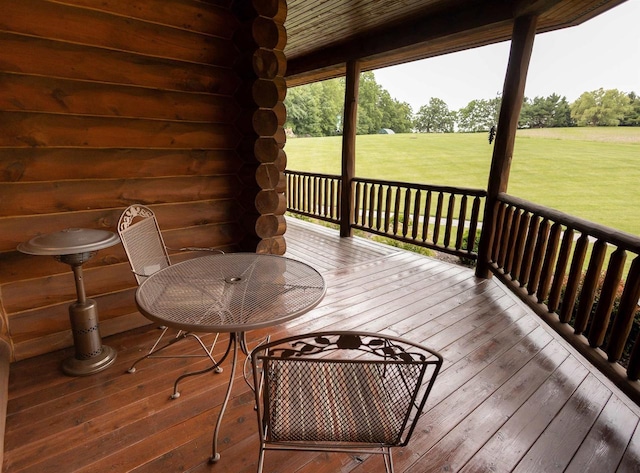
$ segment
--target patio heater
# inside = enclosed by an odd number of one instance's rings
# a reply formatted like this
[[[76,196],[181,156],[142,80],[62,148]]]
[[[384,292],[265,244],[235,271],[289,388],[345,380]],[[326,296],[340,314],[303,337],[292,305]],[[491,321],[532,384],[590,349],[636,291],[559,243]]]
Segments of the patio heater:
[[[83,279],[82,265],[96,254],[98,250],[113,246],[120,241],[117,235],[110,231],[91,229],[69,228],[58,232],[37,236],[25,243],[19,244],[17,248],[20,252],[33,255],[46,255],[53,256],[58,261],[70,265],[73,270],[78,300],[69,306],[69,313],[75,349],[75,356],[62,361],[62,369],[65,374],[72,376],[86,376],[103,370],[109,366],[115,361],[117,353],[113,348],[102,345],[98,324],[98,314],[96,302],[86,297]]]

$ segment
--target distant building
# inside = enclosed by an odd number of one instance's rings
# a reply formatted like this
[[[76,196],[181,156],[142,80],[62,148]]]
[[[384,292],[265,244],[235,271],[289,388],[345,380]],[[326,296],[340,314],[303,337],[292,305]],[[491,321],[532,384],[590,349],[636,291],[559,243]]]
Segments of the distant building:
[[[383,128],[378,131],[378,134],[395,134],[395,132],[391,129],[387,128]]]

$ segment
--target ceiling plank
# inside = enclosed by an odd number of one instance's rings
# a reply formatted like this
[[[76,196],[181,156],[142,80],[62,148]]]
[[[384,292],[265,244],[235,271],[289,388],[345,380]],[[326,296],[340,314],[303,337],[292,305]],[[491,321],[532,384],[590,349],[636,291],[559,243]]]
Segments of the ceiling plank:
[[[494,24],[513,20],[511,1],[502,0],[497,2],[479,4],[475,2],[470,3],[466,8],[454,8],[443,10],[436,14],[414,18],[410,21],[398,24],[387,28],[377,29],[344,42],[328,46],[300,57],[292,58],[288,61],[287,76],[291,76],[344,63],[351,60],[356,60],[434,40]]]

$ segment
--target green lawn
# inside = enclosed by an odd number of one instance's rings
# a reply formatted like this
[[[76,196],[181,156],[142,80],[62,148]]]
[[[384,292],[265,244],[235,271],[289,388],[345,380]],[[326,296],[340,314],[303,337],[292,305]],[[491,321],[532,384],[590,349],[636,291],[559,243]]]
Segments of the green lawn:
[[[636,235],[640,235],[640,128],[602,127],[555,129],[520,130],[517,135],[508,190],[509,194],[579,217]],[[420,134],[366,135],[358,136],[356,144],[356,176],[362,177],[464,187],[486,188],[493,146],[488,144],[487,133],[469,134]],[[321,138],[289,138],[285,148],[288,160],[287,168],[292,170],[334,174],[340,174],[341,148],[342,137]]]

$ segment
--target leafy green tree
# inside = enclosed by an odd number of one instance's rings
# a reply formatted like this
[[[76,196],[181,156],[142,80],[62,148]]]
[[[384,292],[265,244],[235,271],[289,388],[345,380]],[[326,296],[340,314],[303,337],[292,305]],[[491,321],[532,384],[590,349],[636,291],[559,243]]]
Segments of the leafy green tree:
[[[447,104],[441,99],[431,97],[428,104],[421,106],[414,120],[414,127],[418,132],[435,133],[449,133],[453,132],[456,119],[456,113],[449,110]]]
[[[369,71],[361,74],[359,87],[358,112],[357,134],[376,134],[382,127],[383,112],[379,105],[383,89],[376,81],[374,73]]]
[[[547,97],[536,97],[531,101],[525,97],[519,119],[519,127],[526,128],[565,127],[573,126],[574,123],[571,117],[570,107],[565,96],[561,97],[555,93]]]
[[[633,92],[629,92],[628,96],[630,100],[630,109],[625,115],[622,120],[620,124],[622,126],[640,126],[640,98]]]
[[[575,102],[571,104],[571,116],[575,119],[579,126],[618,126],[621,122],[627,113],[631,112],[630,98],[626,95],[616,89],[605,90],[601,88],[597,90],[583,93]]]
[[[317,84],[310,84],[294,88],[288,90],[285,102],[287,113],[287,119],[285,124],[285,128],[290,128],[296,135],[307,136],[321,136],[322,132],[320,110],[318,96],[315,92],[317,88]]]
[[[285,101],[287,112],[286,128],[290,128],[296,135],[307,136],[326,136],[341,133],[341,122],[343,113],[344,95],[344,79],[332,79],[329,80],[305,85],[289,89]]]
[[[379,105],[382,111],[382,117],[381,128],[389,128],[393,130],[397,133],[408,133],[412,131],[412,115],[413,115],[411,106],[405,102],[400,102],[392,98],[388,91],[382,89],[379,102]]]
[[[488,131],[497,124],[501,101],[500,96],[489,100],[484,99],[471,101],[468,105],[457,112],[458,124],[458,130],[462,132],[473,132]]]
[[[318,91],[319,95],[318,101],[319,101],[321,124],[322,133],[325,137],[342,133],[342,121],[344,113],[344,104],[345,84],[344,79],[331,79],[319,83],[320,87]]]

